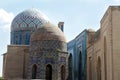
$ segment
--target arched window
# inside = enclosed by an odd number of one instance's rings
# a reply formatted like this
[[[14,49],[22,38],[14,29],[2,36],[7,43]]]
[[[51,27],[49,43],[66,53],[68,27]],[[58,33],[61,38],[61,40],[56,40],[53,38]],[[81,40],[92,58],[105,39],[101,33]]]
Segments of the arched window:
[[[97,80],[101,80],[101,61],[100,57],[98,57],[97,66]]]
[[[69,72],[69,80],[73,79],[72,78],[72,54],[70,53],[68,60],[69,64],[68,62]]]
[[[78,73],[79,79],[81,79],[82,73],[82,55],[81,50],[79,54],[79,58],[78,61],[79,59],[78,63],[79,61],[78,67],[79,65],[78,70],[79,70]]]
[[[46,80],[52,80],[52,67],[49,63],[46,67]]]
[[[66,72],[65,67],[63,64],[61,67],[61,80],[65,80],[66,73],[64,72]]]
[[[106,37],[104,37],[104,62],[105,74],[105,80],[107,80],[107,68],[106,70],[107,66],[105,65],[107,65],[106,60],[107,62],[106,56],[107,58],[107,48]]]
[[[35,65],[33,65],[32,70],[32,79],[36,79],[37,70],[37,66]]]

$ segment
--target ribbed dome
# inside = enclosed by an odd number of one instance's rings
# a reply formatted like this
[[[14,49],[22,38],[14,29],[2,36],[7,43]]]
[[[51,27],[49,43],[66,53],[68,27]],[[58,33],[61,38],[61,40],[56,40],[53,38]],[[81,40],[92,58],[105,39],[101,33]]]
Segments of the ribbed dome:
[[[38,29],[34,32],[33,33],[31,36],[31,42],[34,41],[48,40],[57,40],[66,42],[66,40],[63,32],[56,26],[50,23],[47,23],[42,26],[42,27]]]
[[[12,23],[11,26],[11,31],[26,30],[33,30],[35,28],[41,27],[44,23],[48,22],[48,18],[42,13],[38,10],[34,8],[30,9],[24,11],[20,13],[14,18]]]

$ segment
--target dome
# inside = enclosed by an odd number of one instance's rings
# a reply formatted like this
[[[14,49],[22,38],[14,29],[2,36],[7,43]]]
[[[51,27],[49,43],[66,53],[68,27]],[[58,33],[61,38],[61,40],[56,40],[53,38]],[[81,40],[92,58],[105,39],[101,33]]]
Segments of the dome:
[[[34,32],[33,33],[31,36],[31,43],[32,41],[36,41],[49,40],[56,40],[66,42],[66,40],[63,32],[56,26],[48,22],[49,23],[44,24],[41,28],[39,28]]]
[[[38,10],[34,8],[30,9],[28,9],[18,14],[13,20],[11,26],[11,31],[27,30],[33,30],[39,27],[40,27],[45,23],[49,21],[49,20],[46,15],[45,15]]]
[[[94,32],[96,31],[92,29],[88,29],[89,32]]]

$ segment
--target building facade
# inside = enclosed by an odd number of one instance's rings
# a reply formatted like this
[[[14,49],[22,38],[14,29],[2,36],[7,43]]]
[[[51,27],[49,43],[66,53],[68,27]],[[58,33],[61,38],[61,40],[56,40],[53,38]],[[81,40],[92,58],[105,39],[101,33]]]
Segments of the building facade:
[[[71,61],[72,67],[72,69],[68,71],[71,71],[72,73],[72,77],[71,75],[72,79],[73,80],[85,80],[86,78],[86,43],[87,39],[86,41],[87,35],[87,30],[85,30],[79,34],[76,38],[69,42],[68,42],[67,46],[69,55],[69,59],[70,58],[72,59],[68,61]],[[71,74],[70,72],[69,74]]]
[[[3,53],[3,79],[7,80],[32,79],[36,79],[55,80],[66,80],[68,77],[68,59],[67,46],[66,39],[63,32],[62,33],[64,24],[63,22],[60,22],[59,26],[60,27],[56,26],[46,19],[47,18],[36,9],[28,9],[17,15],[14,19],[11,26],[11,43],[12,44],[8,45],[7,51],[4,55]]]
[[[76,51],[76,45],[75,47],[76,43],[75,45],[75,39],[74,39],[68,43],[67,44],[68,56],[69,56],[68,59],[68,66],[69,74],[68,79],[70,80],[74,80],[76,75],[76,70],[75,72],[76,67],[75,69],[76,65],[75,67],[76,63],[76,59],[75,61],[76,57],[75,55]]]
[[[120,80],[120,61],[119,63],[120,59],[120,36],[119,38],[120,30],[120,6],[110,6],[104,15],[100,23],[101,23],[100,25],[100,29],[92,34],[89,34],[88,40],[87,43],[87,80]]]
[[[67,80],[65,79],[72,80],[120,80],[120,61],[119,63],[120,57],[120,36],[119,38],[120,30],[120,6],[110,6],[106,12],[101,20],[100,24],[100,28],[96,31],[92,30],[91,29],[82,31],[79,35],[74,38],[74,39],[67,43],[64,35],[62,31],[64,31],[63,26],[64,26],[64,22],[59,22],[58,27],[54,25],[45,18],[38,10],[34,9],[32,9],[24,11],[16,16],[12,23],[11,28],[11,43],[12,44],[8,45],[7,51],[3,56],[3,79],[15,80],[22,79],[36,79],[57,80]]]
[[[98,31],[91,30],[93,29],[85,30],[79,34],[76,38],[69,42],[68,41],[67,47],[69,55],[70,60],[69,60],[72,65],[71,64],[71,68],[69,65],[69,70],[71,69],[70,73],[68,74],[72,74],[72,79],[75,80],[120,80],[120,64],[119,60],[120,54],[119,55],[120,49],[119,50],[120,44],[119,45],[120,40],[120,36],[119,38],[120,28],[120,21],[119,23],[120,17],[120,6],[110,6],[104,15],[100,23],[100,29],[96,30]],[[72,58],[71,56],[72,54]]]

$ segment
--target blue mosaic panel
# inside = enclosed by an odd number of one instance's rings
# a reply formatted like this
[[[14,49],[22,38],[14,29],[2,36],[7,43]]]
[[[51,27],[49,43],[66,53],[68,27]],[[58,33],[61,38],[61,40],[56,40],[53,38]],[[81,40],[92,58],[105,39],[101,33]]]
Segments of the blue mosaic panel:
[[[54,64],[54,62],[53,58],[46,58],[45,60],[45,64],[50,63]]]
[[[60,62],[64,64],[66,63],[66,58],[64,57],[60,57]]]
[[[11,32],[11,44],[15,44],[20,45],[24,44],[25,45],[29,45],[30,41],[31,32],[29,31],[14,31],[16,32]]]
[[[32,59],[32,63],[38,63],[38,58],[37,57],[33,57]]]
[[[24,22],[23,21],[20,25],[21,28],[23,28],[27,27],[26,23]]]
[[[30,28],[35,28],[35,25],[32,21],[29,25]]]
[[[25,22],[27,23],[25,24],[30,24],[31,21],[28,17]]]
[[[34,20],[35,25],[36,24],[42,23],[40,21],[40,19],[39,21],[36,17]]]
[[[20,24],[24,21],[21,19],[19,19],[16,21],[18,25],[19,24]]]

